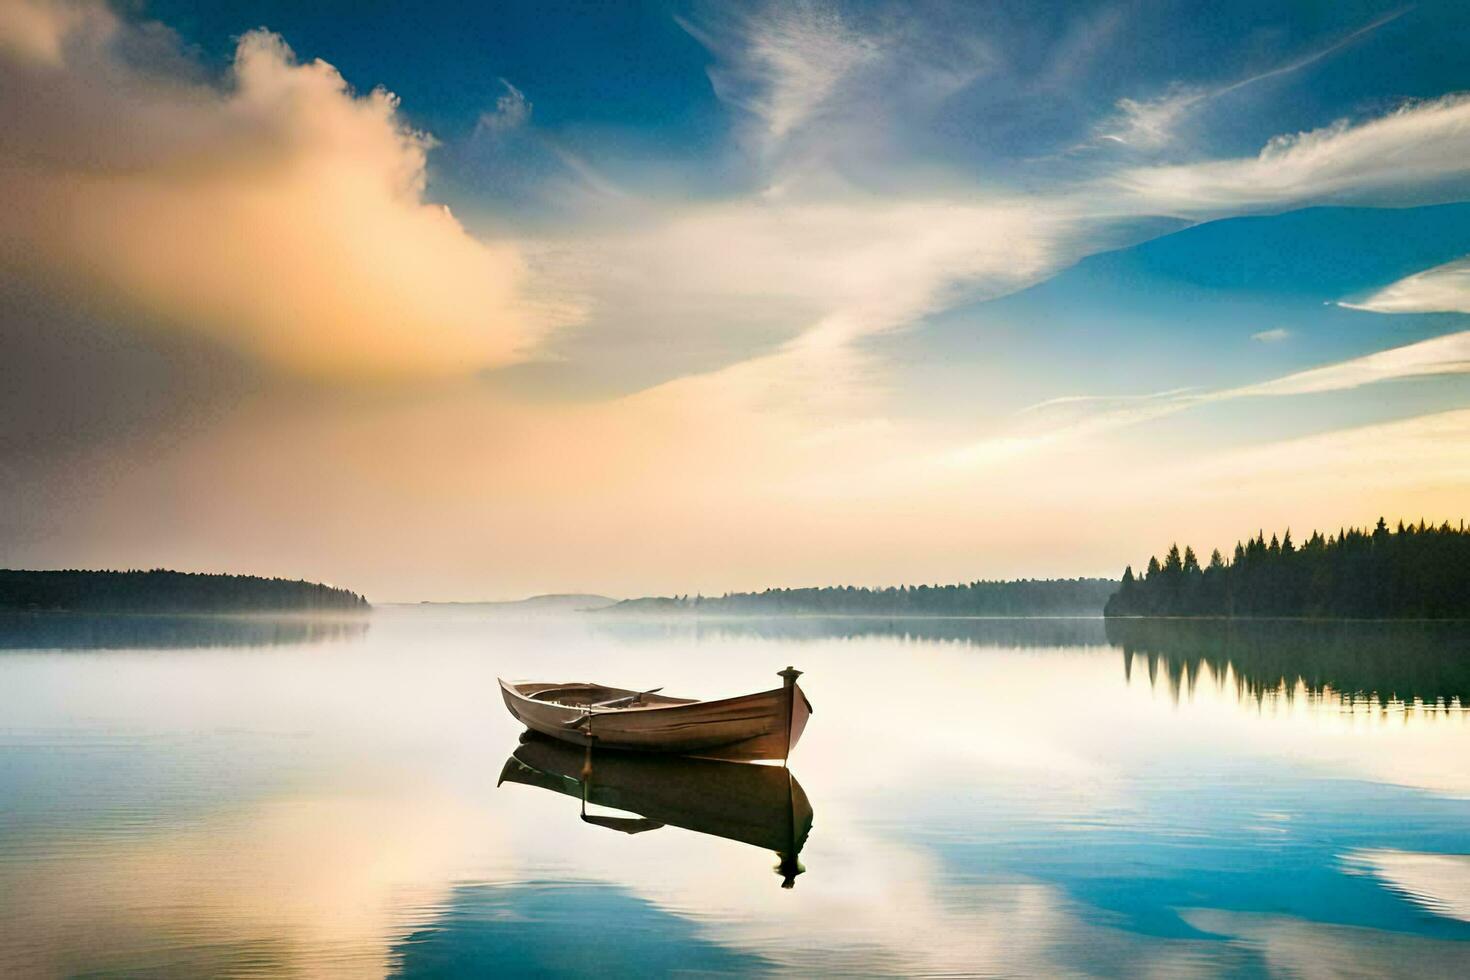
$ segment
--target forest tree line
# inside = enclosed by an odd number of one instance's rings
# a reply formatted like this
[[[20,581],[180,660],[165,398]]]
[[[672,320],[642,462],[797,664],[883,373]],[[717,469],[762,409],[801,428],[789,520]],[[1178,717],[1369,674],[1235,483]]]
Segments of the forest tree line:
[[[1163,561],[1151,557],[1144,574],[1136,577],[1130,565],[1125,571],[1119,589],[1106,604],[1105,616],[1181,616],[1367,618],[1470,618],[1470,531],[1463,525],[1400,524],[1392,530],[1381,517],[1373,529],[1343,528],[1334,536],[1315,532],[1298,547],[1289,532],[1266,541],[1264,533],[1237,545],[1229,561],[1216,549],[1203,567],[1191,547],[1171,546]]]
[[[348,590],[311,582],[245,575],[186,573],[167,570],[94,571],[88,570],[39,571],[0,569],[0,609],[30,611],[190,613],[313,611],[347,611],[368,609],[366,598]]]
[[[1097,616],[1118,585],[1116,580],[1093,578],[1041,580],[979,581],[958,584],[903,586],[876,589],[850,586],[810,588],[775,588],[749,593],[729,593],[716,597],[695,596],[651,597],[624,601],[608,608],[620,612],[694,612],[716,615],[1007,616]]]

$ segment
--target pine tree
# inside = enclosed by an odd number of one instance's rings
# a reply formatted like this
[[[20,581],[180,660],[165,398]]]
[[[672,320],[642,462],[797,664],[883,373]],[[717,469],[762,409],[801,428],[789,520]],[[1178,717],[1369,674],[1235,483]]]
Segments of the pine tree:
[[[1470,533],[1464,521],[1431,525],[1422,516],[1417,523],[1401,524],[1391,532],[1381,517],[1373,529],[1343,528],[1330,538],[1315,530],[1299,549],[1288,531],[1267,543],[1264,531],[1235,548],[1234,560],[1227,564],[1217,549],[1212,552],[1208,568],[1200,571],[1193,547],[1171,546],[1163,563],[1151,557],[1145,577],[1132,579],[1126,597],[1121,592],[1107,603],[1108,615],[1179,615],[1470,618]]]

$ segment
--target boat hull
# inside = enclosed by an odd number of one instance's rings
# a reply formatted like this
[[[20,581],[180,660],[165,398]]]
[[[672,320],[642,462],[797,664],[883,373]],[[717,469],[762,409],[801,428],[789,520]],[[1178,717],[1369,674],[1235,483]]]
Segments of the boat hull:
[[[563,691],[572,702],[578,689],[594,690],[615,697],[636,692],[590,685],[514,684],[500,680],[504,701],[511,714],[533,731],[569,744],[600,746],[631,751],[670,753],[736,761],[785,759],[799,739],[811,712],[810,703],[794,681],[787,687],[716,701],[697,701],[649,696],[641,707],[602,709],[538,699],[530,694]]]

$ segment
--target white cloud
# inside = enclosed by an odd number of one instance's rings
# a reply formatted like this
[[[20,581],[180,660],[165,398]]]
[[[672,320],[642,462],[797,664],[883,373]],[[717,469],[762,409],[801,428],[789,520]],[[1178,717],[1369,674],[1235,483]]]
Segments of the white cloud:
[[[1291,336],[1291,332],[1287,328],[1278,327],[1261,331],[1251,335],[1251,339],[1255,341],[1268,344],[1281,342],[1287,339]]]
[[[494,135],[502,134],[516,129],[527,123],[532,113],[532,104],[521,90],[503,78],[499,80],[506,91],[497,98],[495,109],[481,114],[477,121],[476,130]]]
[[[1298,372],[1265,382],[1228,389],[1204,396],[1204,400],[1216,401],[1243,397],[1297,395],[1349,389],[1384,381],[1437,375],[1470,373],[1470,331],[1463,331],[1316,368]]]
[[[1259,174],[1237,174],[1247,162],[1226,160],[1184,168],[1130,168],[1114,181],[1061,185],[1029,194],[930,183],[891,165],[881,196],[856,185],[848,164],[869,149],[881,157],[894,119],[913,104],[931,105],[986,70],[989,55],[980,42],[961,41],[948,48],[921,30],[869,34],[828,6],[805,2],[710,23],[680,23],[717,56],[710,73],[719,97],[746,111],[767,183],[760,193],[716,203],[673,206],[619,196],[616,221],[599,220],[543,243],[544,270],[587,308],[587,328],[554,341],[563,352],[578,349],[593,363],[615,365],[636,349],[640,364],[676,360],[678,350],[695,351],[661,377],[766,354],[774,345],[811,330],[831,339],[834,323],[850,338],[903,326],[952,303],[1023,287],[1092,251],[1112,221],[1186,207],[1170,196],[1170,183],[1191,174],[1190,191],[1205,185],[1211,165],[1240,186],[1209,191],[1199,201],[1179,191],[1196,218],[1245,209],[1287,193],[1260,189]],[[1354,145],[1357,132],[1402,125],[1401,114],[1433,130],[1434,106],[1427,102],[1355,128],[1274,140],[1262,155],[1299,173],[1290,193],[1313,193],[1323,169],[1342,167],[1350,180],[1373,179],[1354,161],[1331,162],[1338,154],[1377,156]],[[1303,58],[1212,90],[1177,88],[1162,100],[1128,103],[1135,128],[1166,133],[1175,118],[1200,100],[1308,66],[1396,16],[1384,17]],[[1434,171],[1410,152],[1395,167]],[[1399,171],[1380,180],[1397,194],[1405,176]],[[1269,329],[1255,338],[1265,344],[1285,337]],[[1227,199],[1249,190],[1255,205]]]
[[[1011,200],[900,199],[878,202],[853,195],[843,199],[722,203],[646,215],[642,224],[598,235],[584,233],[556,244],[551,261],[580,294],[607,297],[610,305],[647,302],[647,289],[656,284],[659,306],[690,315],[719,318],[721,309],[736,309],[744,319],[774,314],[785,319],[792,333],[818,327],[830,337],[835,316],[844,321],[843,335],[852,337],[901,326],[945,304],[947,288],[961,283],[980,293],[1004,291],[1034,282],[1066,257],[1056,249],[1072,228],[1066,210]],[[639,295],[619,295],[631,283]]]
[[[1034,449],[1063,440],[1139,424],[1203,405],[1256,397],[1280,397],[1341,391],[1386,381],[1443,375],[1470,374],[1470,331],[1463,331],[1252,384],[1214,390],[1178,389],[1141,395],[1099,396],[1069,396],[1051,399],[1023,409],[1018,415],[1023,421],[1016,434],[1000,437],[999,444]],[[988,440],[966,449],[959,459],[985,453],[985,447],[997,440]]]
[[[1107,121],[1099,132],[1098,139],[1145,149],[1156,149],[1173,141],[1178,126],[1186,118],[1189,111],[1210,97],[1210,93],[1197,88],[1180,87],[1167,94],[1149,100],[1120,99],[1116,104],[1119,113]]]
[[[1345,307],[1380,313],[1470,312],[1470,257],[1445,264],[1407,277],[1380,290],[1363,300],[1355,303],[1345,302],[1338,304]]]
[[[847,13],[824,0],[799,0],[795,3],[762,5],[739,14],[723,13],[680,23],[716,57],[708,73],[716,96],[739,110],[737,131],[758,174],[767,180],[767,196],[785,193],[793,183],[819,187],[837,171],[863,170],[882,182],[894,176],[894,160],[910,158],[910,143],[903,135],[941,111],[944,101],[996,67],[999,61],[986,38],[969,31],[949,31],[918,17],[901,19]]]
[[[1270,207],[1346,199],[1359,200],[1375,194],[1390,201],[1437,182],[1470,177],[1470,94],[1457,93],[1430,100],[1407,103],[1386,115],[1356,123],[1343,120],[1316,130],[1272,138],[1256,157],[1124,169],[1105,182],[1123,193],[1123,201],[1140,208],[1198,217]]]
[[[848,74],[880,57],[880,44],[849,27],[835,8],[809,1],[777,6],[742,20],[732,41],[681,19],[680,23],[705,45],[725,56],[721,64],[711,69],[710,78],[718,97],[749,110],[760,122],[760,142],[769,151],[820,110]]]
[[[1213,88],[1177,84],[1166,94],[1150,99],[1123,98],[1116,103],[1118,113],[1099,126],[1097,139],[1119,143],[1138,149],[1158,149],[1175,141],[1180,127],[1189,117],[1190,111],[1212,100],[1267,80],[1295,72],[1325,58],[1371,32],[1403,15],[1404,9],[1380,17],[1327,46],[1271,69]]]

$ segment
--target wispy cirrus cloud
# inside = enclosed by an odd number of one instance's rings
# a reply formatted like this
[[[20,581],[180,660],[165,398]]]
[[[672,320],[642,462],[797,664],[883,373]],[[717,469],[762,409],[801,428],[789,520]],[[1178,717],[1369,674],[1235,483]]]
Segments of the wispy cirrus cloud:
[[[1386,381],[1438,375],[1470,373],[1470,331],[1462,331],[1315,368],[1297,372],[1264,382],[1230,388],[1215,393],[1207,400],[1218,401],[1234,398],[1310,394],[1350,389]]]
[[[1331,201],[1393,203],[1436,198],[1435,191],[1447,182],[1470,180],[1470,93],[1456,93],[1429,100],[1409,102],[1386,114],[1357,122],[1342,120],[1319,129],[1271,138],[1256,157],[1205,161],[1196,163],[1126,168],[1102,181],[1119,192],[1121,205],[1196,218]]]
[[[1156,149],[1175,141],[1180,124],[1187,119],[1191,110],[1218,94],[1201,88],[1182,85],[1167,93],[1150,99],[1121,98],[1116,104],[1118,112],[1100,125],[1096,141],[1117,143],[1131,148]]]
[[[504,91],[497,99],[493,109],[481,114],[476,123],[475,134],[487,133],[494,136],[519,128],[528,122],[532,113],[532,103],[521,90],[502,77],[500,81]]]
[[[549,339],[547,349],[619,377],[624,386],[641,387],[680,375],[718,370],[748,358],[771,369],[770,354],[799,347],[832,352],[834,372],[818,383],[829,389],[844,376],[834,365],[853,363],[836,349],[881,332],[900,330],[956,301],[958,291],[971,298],[997,295],[1034,283],[1077,254],[1071,240],[1076,216],[1062,203],[1001,198],[965,200],[945,197],[873,200],[855,190],[813,198],[794,196],[673,208],[646,207],[636,222],[543,242],[539,260],[560,291],[578,298],[588,315],[586,325]]]
[[[1271,140],[1259,161],[1215,161],[1175,168],[1128,167],[1103,178],[1046,181],[1026,194],[984,186],[983,174],[964,187],[945,185],[939,193],[894,167],[880,196],[856,185],[832,155],[849,145],[846,123],[860,119],[871,142],[906,99],[907,87],[872,83],[903,76],[934,38],[892,34],[892,24],[858,24],[835,8],[809,3],[792,7],[770,6],[712,24],[684,22],[718,59],[710,72],[717,94],[743,113],[753,139],[769,152],[761,159],[766,186],[750,195],[707,205],[618,201],[637,217],[548,243],[548,268],[587,304],[588,324],[552,340],[559,357],[605,368],[636,358],[639,383],[725,366],[746,357],[773,371],[772,353],[844,343],[905,327],[956,302],[1022,288],[1091,252],[1113,223],[1168,211],[1196,219],[1311,201],[1331,174],[1354,192],[1396,194],[1463,167],[1456,98],[1404,107],[1382,118]],[[1294,61],[1219,88],[1230,91],[1313,64],[1394,19],[1390,13]],[[991,53],[977,41],[951,48],[978,52],[966,69],[957,58],[950,78],[956,85],[986,70]],[[881,383],[882,362],[842,356],[844,366],[864,360],[863,386]],[[1415,139],[1389,162],[1377,150],[1407,130]],[[823,147],[818,155],[786,153],[809,139]],[[1260,331],[1260,343],[1280,342],[1287,334],[1282,329]],[[1176,406],[1153,403],[1146,413],[1175,411]]]
[[[589,193],[581,222],[565,235],[547,234],[536,243],[540,266],[585,306],[584,323],[552,338],[544,350],[560,364],[619,376],[613,390],[644,387],[684,375],[719,372],[745,359],[784,375],[784,354],[812,369],[819,350],[830,356],[829,392],[862,358],[839,349],[876,333],[901,329],[957,300],[994,295],[1031,284],[1079,255],[1076,201],[978,187],[939,187],[897,164],[885,171],[891,183],[879,194],[851,176],[847,164],[886,146],[890,122],[916,103],[931,106],[985,69],[989,57],[978,40],[937,38],[894,21],[860,24],[833,4],[807,2],[678,20],[716,59],[708,74],[717,97],[736,110],[737,129],[749,150],[751,191],[724,200],[677,202],[604,192],[595,176],[584,180]]]
[[[1319,62],[1406,13],[1407,7],[1379,17],[1330,44],[1270,69],[1216,87],[1176,84],[1162,95],[1144,99],[1122,98],[1117,103],[1117,114],[1103,121],[1097,128],[1096,140],[1121,144],[1134,149],[1157,150],[1175,142],[1181,127],[1195,110],[1216,99],[1269,80],[1290,74]]]
[[[804,0],[789,4],[769,3],[734,14],[714,8],[709,16],[676,20],[717,58],[707,72],[715,95],[740,113],[737,129],[767,185],[767,194],[784,192],[789,184],[800,181],[818,187],[839,168],[874,164],[874,158],[905,155],[895,132],[936,112],[946,99],[994,69],[999,60],[986,39],[973,31],[938,32],[921,17],[885,17],[870,11],[864,16],[825,0]]]
[[[1175,414],[1195,407],[1247,398],[1282,397],[1343,391],[1383,382],[1443,375],[1470,374],[1470,331],[1462,331],[1286,375],[1256,383],[1212,390],[1178,389],[1140,395],[1102,396],[1067,396],[1051,399],[1023,409],[1019,416],[1025,420],[1018,430],[1039,443],[1130,426]]]
[[[835,7],[809,0],[746,15],[731,24],[708,27],[680,17],[678,22],[707,47],[723,56],[721,62],[710,70],[709,77],[719,98],[747,110],[758,123],[755,140],[768,153],[820,111],[848,76],[883,57],[881,42],[850,27]]]
[[[1451,312],[1470,313],[1470,257],[1449,263],[1406,277],[1356,302],[1343,301],[1339,305],[1349,308],[1382,313],[1418,313]]]

